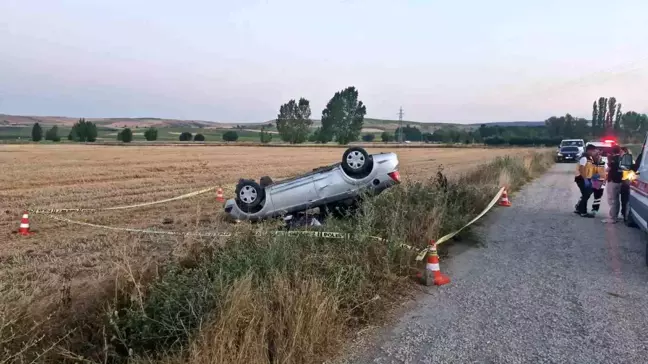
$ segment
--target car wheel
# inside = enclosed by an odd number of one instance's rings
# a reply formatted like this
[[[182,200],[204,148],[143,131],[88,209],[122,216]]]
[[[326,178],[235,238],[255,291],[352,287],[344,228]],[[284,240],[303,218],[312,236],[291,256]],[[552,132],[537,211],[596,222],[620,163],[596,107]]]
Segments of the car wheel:
[[[341,165],[345,173],[351,177],[356,178],[362,178],[367,176],[371,172],[373,165],[373,160],[370,155],[366,152],[364,148],[358,147],[354,147],[346,150],[343,156]]]
[[[253,180],[240,180],[235,191],[237,204],[244,212],[253,213],[260,210],[260,204],[265,198],[265,190],[257,183]]]
[[[639,227],[634,220],[631,213],[630,212],[630,208],[629,205],[626,212],[626,216],[624,216],[624,221],[626,226],[633,228],[637,228]]]

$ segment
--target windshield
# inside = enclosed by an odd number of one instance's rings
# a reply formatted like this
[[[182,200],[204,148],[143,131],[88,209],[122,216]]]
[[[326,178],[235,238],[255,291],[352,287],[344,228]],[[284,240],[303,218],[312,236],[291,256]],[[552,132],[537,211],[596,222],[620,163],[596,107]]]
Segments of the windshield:
[[[563,147],[561,148],[561,152],[577,152],[579,151],[578,147],[573,147],[569,146],[571,147]]]
[[[600,147],[596,148],[600,151],[600,155],[604,157],[606,157],[610,155],[612,150],[612,147]]]
[[[561,147],[564,146],[570,146],[581,147],[584,145],[583,141],[565,141],[561,142]]]

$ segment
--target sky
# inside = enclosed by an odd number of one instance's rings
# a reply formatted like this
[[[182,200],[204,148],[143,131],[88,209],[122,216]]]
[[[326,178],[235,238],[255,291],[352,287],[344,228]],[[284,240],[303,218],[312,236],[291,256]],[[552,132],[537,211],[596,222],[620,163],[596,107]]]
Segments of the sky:
[[[402,105],[405,119],[426,122],[469,122],[539,120],[567,113],[581,117],[590,117],[594,98],[615,96],[625,110],[648,112],[648,28],[645,22],[648,0],[601,1],[597,0],[493,0],[489,1],[391,0],[301,0],[229,0],[136,0],[0,0],[0,113],[24,115],[89,117],[154,117],[233,122],[261,122],[276,118],[280,105],[291,99],[308,98],[311,104],[313,118],[319,119],[322,110],[335,92],[354,85],[367,107],[367,117],[395,119]]]

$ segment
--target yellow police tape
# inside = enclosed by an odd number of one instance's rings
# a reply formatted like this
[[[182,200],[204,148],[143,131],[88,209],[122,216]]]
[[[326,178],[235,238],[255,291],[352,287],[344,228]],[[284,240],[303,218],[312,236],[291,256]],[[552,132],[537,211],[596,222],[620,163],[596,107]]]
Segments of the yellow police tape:
[[[505,188],[502,187],[484,210],[477,216],[461,228],[440,238],[436,240],[436,245],[439,245],[446,241],[451,239],[466,228],[471,225],[485,215],[489,211],[491,210],[493,206],[497,203],[501,196]],[[430,247],[424,249],[417,255],[416,260],[420,261],[424,259]]]
[[[121,210],[130,209],[154,205],[175,201],[192,197],[215,190],[218,187],[212,187],[197,191],[196,191],[172,198],[150,202],[131,205],[103,208],[72,208],[50,209],[28,209],[28,212],[38,214],[51,214],[71,212],[93,212],[117,210]]]
[[[135,233],[154,234],[181,236],[217,237],[228,237],[232,235],[231,233],[223,232],[211,233],[189,232],[179,232],[158,230],[126,228],[95,224],[49,215],[46,216],[49,218],[67,223],[91,227],[115,231],[119,231]],[[313,231],[274,231],[270,233],[276,235],[291,236],[304,235],[329,239],[350,239],[352,234],[337,232],[317,231],[311,230]],[[257,235],[263,234],[263,232],[258,232]]]
[[[179,232],[144,229],[138,229],[117,227],[95,224],[54,216],[51,214],[57,212],[45,212],[46,216],[52,219],[73,224],[115,231],[120,231],[136,233],[156,234],[180,236],[219,237],[228,237],[232,235],[231,233],[222,232],[218,233]],[[276,231],[270,232],[274,235],[294,236],[295,235],[304,235],[329,239],[349,239],[352,235],[348,233],[320,231],[313,230],[307,231],[300,231]],[[461,228],[436,240],[437,245],[449,240],[471,225],[485,215],[499,200],[505,188],[502,187],[484,210],[477,216]],[[207,189],[180,196],[170,199],[143,204],[103,209],[104,210],[113,210],[138,207],[156,204],[193,196],[213,190],[214,188]],[[417,255],[416,260],[419,261],[425,257],[428,251],[429,247],[424,249]],[[400,244],[400,246],[411,250],[413,247],[406,244]],[[386,239],[374,236],[369,237],[383,241]],[[80,209],[58,209],[61,210],[82,210]],[[261,231],[256,234],[262,234]]]

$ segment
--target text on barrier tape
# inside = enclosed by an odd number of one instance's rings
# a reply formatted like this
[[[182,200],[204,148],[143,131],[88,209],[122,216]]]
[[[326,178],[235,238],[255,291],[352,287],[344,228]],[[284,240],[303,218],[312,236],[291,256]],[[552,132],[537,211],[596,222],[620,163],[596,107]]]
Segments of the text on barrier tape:
[[[135,233],[154,234],[181,236],[217,237],[228,237],[233,234],[225,232],[211,233],[189,232],[180,232],[144,229],[140,229],[117,227],[89,223],[56,216],[48,215],[49,218],[60,221],[73,224],[109,230]],[[281,236],[309,236],[330,239],[347,239],[351,238],[351,234],[338,232],[318,231],[273,231],[271,234]],[[263,232],[257,232],[256,235],[259,236],[263,234]]]

